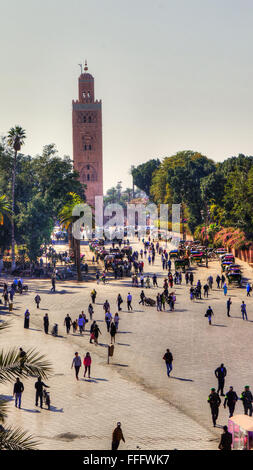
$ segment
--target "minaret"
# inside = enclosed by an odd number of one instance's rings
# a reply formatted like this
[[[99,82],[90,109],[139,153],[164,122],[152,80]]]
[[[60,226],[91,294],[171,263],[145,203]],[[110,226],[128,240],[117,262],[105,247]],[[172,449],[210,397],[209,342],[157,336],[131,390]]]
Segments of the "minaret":
[[[78,100],[72,102],[72,116],[73,138],[73,154],[74,168],[80,173],[80,181],[88,187],[85,192],[87,203],[94,207],[95,203],[95,196],[103,196],[103,167],[102,144],[102,105],[101,101],[95,100],[94,89],[94,79],[92,75],[88,73],[87,61],[85,61],[84,72],[80,74],[79,81]]]

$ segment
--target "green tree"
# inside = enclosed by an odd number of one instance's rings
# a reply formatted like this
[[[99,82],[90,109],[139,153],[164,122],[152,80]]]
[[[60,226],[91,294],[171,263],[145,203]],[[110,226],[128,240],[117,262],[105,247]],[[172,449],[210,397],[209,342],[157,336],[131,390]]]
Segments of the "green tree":
[[[12,270],[16,269],[15,268],[15,217],[14,219],[15,211],[15,190],[16,168],[17,154],[23,144],[26,137],[25,130],[20,126],[15,126],[10,129],[8,135],[8,142],[9,146],[13,149],[14,153],[13,161],[12,186],[12,212],[13,216],[11,224],[12,229],[11,230],[11,236],[12,258]]]
[[[136,167],[132,166],[131,168],[131,172],[133,179],[133,184],[146,193],[147,196],[150,196],[150,189],[152,181],[153,173],[159,168],[161,163],[159,159],[151,159],[145,163],[141,164]]]

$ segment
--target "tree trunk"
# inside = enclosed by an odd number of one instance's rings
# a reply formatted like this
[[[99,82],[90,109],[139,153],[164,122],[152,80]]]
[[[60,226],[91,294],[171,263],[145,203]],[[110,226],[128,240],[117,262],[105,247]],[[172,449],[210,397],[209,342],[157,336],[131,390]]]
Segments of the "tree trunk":
[[[13,170],[12,181],[12,212],[11,231],[11,250],[12,262],[11,271],[15,271],[14,270],[16,266],[15,257],[15,229],[14,220],[15,200],[15,188],[16,168],[16,164],[17,152],[15,149],[14,160]]]

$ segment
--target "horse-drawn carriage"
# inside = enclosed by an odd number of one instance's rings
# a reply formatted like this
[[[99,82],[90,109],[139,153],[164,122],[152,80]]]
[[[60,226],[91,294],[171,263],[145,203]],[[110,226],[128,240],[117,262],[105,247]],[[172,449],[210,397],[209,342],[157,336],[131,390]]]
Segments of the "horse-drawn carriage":
[[[231,271],[226,274],[226,275],[229,284],[236,284],[241,287],[242,285],[242,276],[241,272],[237,271],[239,272],[233,271]]]
[[[171,250],[169,253],[169,258],[172,259],[177,259],[179,255],[179,251],[177,250]]]
[[[185,272],[186,267],[189,268],[190,266],[189,258],[179,258],[174,260],[175,270],[182,269],[183,272]]]
[[[200,264],[202,261],[204,255],[202,251],[201,252],[199,251],[195,252],[197,251],[191,251],[190,259],[191,263],[195,263]]]

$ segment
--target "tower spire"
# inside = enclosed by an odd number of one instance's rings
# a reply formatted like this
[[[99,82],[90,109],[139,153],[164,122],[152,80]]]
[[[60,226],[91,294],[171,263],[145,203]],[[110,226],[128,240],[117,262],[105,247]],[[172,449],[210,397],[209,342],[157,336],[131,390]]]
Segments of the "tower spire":
[[[87,60],[85,60],[84,72],[87,72],[88,71]]]

